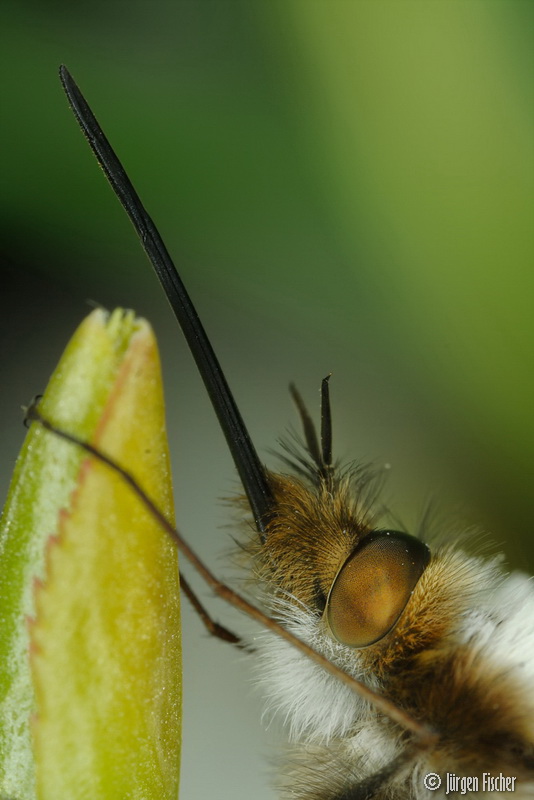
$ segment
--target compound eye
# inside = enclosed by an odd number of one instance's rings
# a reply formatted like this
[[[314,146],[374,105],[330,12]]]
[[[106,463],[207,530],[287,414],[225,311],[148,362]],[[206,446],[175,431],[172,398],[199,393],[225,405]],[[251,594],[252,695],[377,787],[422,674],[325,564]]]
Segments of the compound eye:
[[[334,581],[329,594],[325,611],[327,623],[333,636],[341,643],[354,648],[366,647],[382,639],[396,624],[429,560],[430,552],[427,546],[411,535],[395,531],[373,531],[364,538],[342,566]]]

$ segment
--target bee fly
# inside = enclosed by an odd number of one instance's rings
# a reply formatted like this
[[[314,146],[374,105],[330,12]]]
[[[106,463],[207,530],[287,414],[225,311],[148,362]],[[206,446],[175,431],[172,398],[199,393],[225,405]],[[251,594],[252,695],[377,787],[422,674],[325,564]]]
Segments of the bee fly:
[[[81,93],[64,66],[60,76],[76,118],[114,190],[131,219],[183,331],[206,386],[240,476],[258,534],[248,548],[264,613],[216,580],[196,558],[178,534],[162,519],[215,591],[271,628],[253,642],[258,675],[271,710],[281,713],[288,725],[292,743],[279,783],[279,797],[306,800],[401,800],[448,796],[499,797],[510,791],[516,799],[534,797],[534,588],[523,574],[504,575],[498,561],[469,556],[451,544],[431,550],[420,539],[400,531],[380,528],[375,510],[373,480],[359,468],[341,469],[332,462],[328,378],[322,384],[321,430],[319,437],[297,390],[291,390],[304,426],[304,448],[289,447],[284,457],[292,475],[269,472],[259,459],[207,337],[160,236]],[[197,608],[213,633],[243,646],[239,639],[213,623],[201,607]],[[144,503],[151,505],[139,486],[132,485]]]

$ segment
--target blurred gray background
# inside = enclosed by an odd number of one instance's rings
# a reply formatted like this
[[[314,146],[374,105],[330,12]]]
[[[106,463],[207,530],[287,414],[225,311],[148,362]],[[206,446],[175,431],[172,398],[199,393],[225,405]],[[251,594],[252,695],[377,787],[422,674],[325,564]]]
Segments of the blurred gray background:
[[[2,486],[4,493],[23,434],[20,406],[40,391],[90,299],[107,307],[130,306],[152,321],[161,342],[179,525],[207,562],[225,576],[232,543],[231,517],[221,500],[237,488],[234,470],[198,376],[130,226],[95,163],[69,111],[56,74],[63,61],[77,79],[162,232],[205,321],[260,454],[274,466],[269,450],[296,419],[286,386],[293,379],[315,411],[321,377],[331,371],[336,456],[392,465],[384,497],[409,530],[416,528],[428,499],[437,500],[446,532],[477,524],[514,567],[532,570],[533,468],[533,157],[532,4],[527,2],[343,2],[336,0],[63,3],[7,2],[2,7],[2,192],[1,393]],[[184,601],[184,699],[183,800],[272,798],[270,762],[279,752],[279,731],[262,731],[260,698],[253,691],[247,659],[207,637]],[[196,585],[218,618],[239,630],[251,627]]]

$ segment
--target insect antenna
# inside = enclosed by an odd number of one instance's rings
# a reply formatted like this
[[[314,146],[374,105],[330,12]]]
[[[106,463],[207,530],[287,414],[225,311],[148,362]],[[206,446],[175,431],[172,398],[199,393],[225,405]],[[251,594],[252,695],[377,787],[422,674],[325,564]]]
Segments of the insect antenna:
[[[296,406],[301,419],[305,440],[307,450],[315,465],[320,469],[322,465],[322,457],[317,436],[315,425],[299,391],[292,382],[289,387],[292,398]]]
[[[317,434],[316,427],[299,391],[292,382],[289,387],[292,398],[297,408],[303,428],[306,449],[314,464],[320,477],[330,485],[333,477],[332,454],[332,425],[329,386],[329,381],[331,373],[322,380],[321,387],[321,429],[320,444]]]
[[[325,471],[331,470],[332,462],[332,428],[331,409],[329,387],[329,382],[331,373],[322,380],[321,389],[321,450],[323,467]]]
[[[62,65],[60,69],[60,78],[73,112],[88,142],[114,191],[128,215],[163,288],[188,344],[203,380],[229,447],[250,505],[261,540],[265,538],[266,524],[272,514],[275,503],[267,472],[261,463],[210,342],[172,260],[159,233],[95,117],[66,67]]]

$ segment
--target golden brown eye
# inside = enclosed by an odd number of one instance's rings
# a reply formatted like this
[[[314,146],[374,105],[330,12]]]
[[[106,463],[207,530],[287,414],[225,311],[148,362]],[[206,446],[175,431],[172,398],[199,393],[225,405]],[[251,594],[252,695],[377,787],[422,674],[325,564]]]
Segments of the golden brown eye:
[[[336,639],[343,644],[356,648],[361,648],[373,644],[385,636],[397,622],[430,558],[430,552],[427,546],[411,535],[395,531],[374,531],[363,539],[338,572],[330,591],[325,612],[329,628]]]

